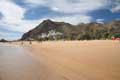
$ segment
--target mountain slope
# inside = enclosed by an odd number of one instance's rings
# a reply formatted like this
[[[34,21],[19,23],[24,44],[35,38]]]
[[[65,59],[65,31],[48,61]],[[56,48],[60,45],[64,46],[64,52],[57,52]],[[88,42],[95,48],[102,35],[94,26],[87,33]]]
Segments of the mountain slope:
[[[74,40],[78,39],[76,40],[91,39],[103,39],[110,38],[114,36],[116,37],[120,37],[120,21],[113,21],[106,24],[94,23],[96,22],[84,24],[74,25],[68,23],[62,22],[54,22],[48,19],[49,20],[44,20],[43,22],[33,29],[26,33],[22,36],[21,40],[27,40],[31,38],[35,40],[57,40],[61,39],[68,40]]]

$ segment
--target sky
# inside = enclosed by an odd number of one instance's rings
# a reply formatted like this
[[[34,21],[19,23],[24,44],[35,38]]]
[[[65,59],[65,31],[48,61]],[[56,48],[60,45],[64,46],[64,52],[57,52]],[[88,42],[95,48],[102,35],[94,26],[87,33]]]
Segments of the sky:
[[[20,39],[23,34],[28,31],[32,29],[42,22],[43,20],[50,19],[54,21],[58,21],[60,22],[62,21],[70,23],[76,25],[76,24],[85,23],[96,22],[100,23],[104,23],[109,22],[115,20],[120,20],[120,0],[0,0],[0,39],[5,38],[3,39],[13,40]]]

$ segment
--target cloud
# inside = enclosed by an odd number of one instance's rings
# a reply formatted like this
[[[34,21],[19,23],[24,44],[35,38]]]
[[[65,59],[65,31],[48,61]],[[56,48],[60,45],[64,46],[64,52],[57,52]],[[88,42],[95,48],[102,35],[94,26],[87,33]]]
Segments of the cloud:
[[[110,10],[114,13],[117,12],[120,12],[120,5],[118,5],[114,7]]]
[[[1,1],[0,2],[0,13],[3,15],[2,20],[3,21],[7,23],[16,23],[22,19],[24,17],[25,9],[21,7],[9,0],[3,0]]]
[[[110,9],[113,13],[120,12],[120,0],[114,0],[114,2],[111,0],[110,0],[111,2],[112,8]]]
[[[38,20],[22,20],[20,21],[19,22],[19,23],[12,24],[6,23],[1,21],[0,24],[1,27],[5,29],[7,29],[13,31],[26,32],[31,29],[33,28],[41,22]]]
[[[49,6],[54,10],[53,8],[55,7],[59,9],[57,11],[65,13],[87,13],[91,11],[99,9],[105,6],[104,3],[105,5],[104,0],[75,0],[78,2],[71,2],[68,0],[58,0],[60,1],[55,0],[55,1],[56,2]]]
[[[62,21],[76,25],[76,24],[83,23],[88,23],[92,21],[92,17],[85,15],[72,15],[74,16],[69,16],[55,17],[49,19],[56,21],[60,21],[61,22]]]
[[[24,16],[26,10],[20,6],[19,6],[13,2],[11,1],[13,0],[0,0],[0,15],[1,13],[0,22],[0,29],[2,28],[8,30],[12,31],[10,32],[0,30],[0,34],[0,38],[5,38],[11,40],[15,39],[20,38],[21,34],[19,34],[19,32],[24,32],[28,30],[33,28],[35,23],[34,21],[23,20]],[[14,31],[17,31],[18,33],[14,33]]]
[[[6,32],[0,32],[0,39],[4,39],[13,40],[20,39],[21,35],[22,34],[18,34]]]
[[[99,9],[105,7],[107,3],[107,0],[25,0],[25,3],[32,5],[40,5],[49,7],[51,10],[60,12],[65,13],[87,13],[87,12]]]
[[[104,23],[104,19],[96,19],[97,24],[98,23],[102,23],[103,24]]]
[[[22,19],[24,18],[24,15],[26,11],[26,9],[21,7],[22,6],[19,6],[16,4],[11,0],[1,0],[0,5],[0,12],[2,15],[2,19],[0,19],[0,27],[4,28],[5,29],[11,30],[12,31],[16,31],[25,32],[31,29],[36,25],[38,24],[38,20],[33,21],[35,20],[26,20]]]

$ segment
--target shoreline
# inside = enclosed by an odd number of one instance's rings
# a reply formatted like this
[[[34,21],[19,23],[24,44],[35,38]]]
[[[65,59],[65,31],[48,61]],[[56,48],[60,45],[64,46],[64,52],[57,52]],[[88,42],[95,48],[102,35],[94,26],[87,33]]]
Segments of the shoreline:
[[[37,44],[47,43],[51,43],[55,42],[53,43],[59,42],[57,43],[62,42],[60,43],[65,42],[69,42],[67,43],[72,42],[94,42],[92,41],[98,42],[102,42],[100,41],[107,42],[120,42],[119,40],[76,40],[72,41],[41,41],[43,42],[37,41],[30,41],[33,43],[31,44],[30,43],[29,41],[18,41],[12,42],[9,44],[15,44],[22,45],[22,42],[23,42],[23,45],[29,45],[33,45],[34,43]],[[7,41],[7,43],[8,43],[8,42]],[[24,43],[25,43],[26,44],[24,44]]]

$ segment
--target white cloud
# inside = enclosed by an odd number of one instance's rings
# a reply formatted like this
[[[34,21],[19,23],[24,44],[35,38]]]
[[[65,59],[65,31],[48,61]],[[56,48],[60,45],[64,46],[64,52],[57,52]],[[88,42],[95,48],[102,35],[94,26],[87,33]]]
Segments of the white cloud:
[[[114,0],[114,2],[111,0],[110,1],[112,8],[110,9],[113,13],[120,12],[120,0]]]
[[[110,10],[113,12],[120,12],[120,5],[118,5],[114,7]]]
[[[20,39],[21,37],[21,35],[20,34],[16,34],[7,32],[0,32],[0,39],[4,39],[13,40]]]
[[[98,23],[102,23],[103,24],[104,23],[104,19],[96,19],[97,24]]]
[[[73,24],[75,25],[81,23],[88,23],[92,21],[92,17],[85,15],[75,15],[71,16],[67,16],[59,17],[54,17],[50,19],[56,21],[61,21]]]
[[[3,15],[2,20],[3,21],[9,23],[16,23],[22,19],[23,18],[24,18],[25,9],[17,5],[11,1],[9,0],[10,1],[5,0],[1,0],[3,1],[0,1],[0,13]]]
[[[69,13],[87,13],[87,12],[95,10],[100,8],[104,6],[105,2],[104,4],[104,0],[76,0],[79,2],[71,2],[68,0],[58,0],[60,1],[55,0],[55,3],[51,5],[51,7],[55,7],[59,9],[60,12]]]
[[[84,13],[95,10],[105,7],[107,5],[107,1],[109,0],[25,0],[25,4],[26,3],[34,5],[41,5],[49,7],[51,10],[60,12],[65,13]]]
[[[33,27],[39,23],[38,20],[23,20],[26,9],[21,7],[22,6],[19,6],[13,2],[11,1],[13,0],[0,0],[1,1],[0,4],[0,12],[2,15],[2,19],[0,21],[0,27],[2,27],[12,31],[17,31],[24,32],[28,31],[28,30],[33,28]]]
[[[7,29],[13,31],[26,32],[31,29],[38,25],[40,22],[39,20],[22,20],[17,23],[13,24],[6,23],[2,21],[0,21],[0,26],[5,29]]]

